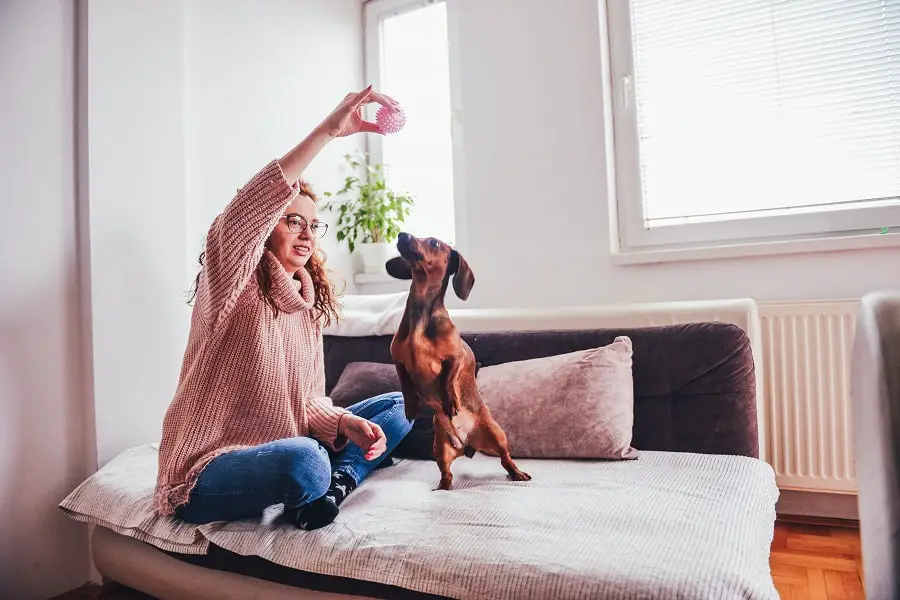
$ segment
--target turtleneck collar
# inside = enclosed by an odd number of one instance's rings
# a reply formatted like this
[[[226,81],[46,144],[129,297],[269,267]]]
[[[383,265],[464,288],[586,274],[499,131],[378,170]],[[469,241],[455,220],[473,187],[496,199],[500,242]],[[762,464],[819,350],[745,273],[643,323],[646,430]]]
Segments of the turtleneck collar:
[[[315,293],[312,279],[309,273],[304,267],[297,272],[296,278],[292,278],[270,250],[266,249],[263,256],[264,267],[268,270],[272,283],[271,293],[275,303],[282,312],[291,313],[312,308],[315,300]]]

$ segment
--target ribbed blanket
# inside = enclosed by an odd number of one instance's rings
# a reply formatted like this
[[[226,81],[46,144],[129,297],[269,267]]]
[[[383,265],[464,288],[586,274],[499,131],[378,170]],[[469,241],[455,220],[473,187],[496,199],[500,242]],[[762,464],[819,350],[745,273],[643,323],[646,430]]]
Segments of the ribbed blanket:
[[[460,599],[706,599],[778,599],[768,563],[778,493],[771,467],[752,458],[644,451],[634,461],[519,460],[520,467],[534,476],[531,482],[510,482],[496,459],[482,455],[454,462],[454,490],[432,491],[440,478],[435,462],[399,459],[394,466],[374,472],[344,503],[335,524],[313,532],[305,532],[279,520],[280,506],[273,507],[260,519],[195,526],[152,514],[152,497],[157,456],[155,446],[147,445],[128,450],[103,467],[60,504],[73,519],[95,522],[167,550],[202,554],[210,542],[241,555],[256,555],[284,566],[324,574],[371,580]]]

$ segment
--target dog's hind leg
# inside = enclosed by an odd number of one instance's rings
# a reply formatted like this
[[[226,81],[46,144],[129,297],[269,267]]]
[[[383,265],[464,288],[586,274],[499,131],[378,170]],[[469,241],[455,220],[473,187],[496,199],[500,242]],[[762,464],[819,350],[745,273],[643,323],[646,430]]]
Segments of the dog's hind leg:
[[[482,446],[484,453],[499,457],[502,465],[512,479],[516,481],[527,481],[531,480],[531,475],[520,470],[510,455],[507,438],[505,433],[495,421],[489,419],[482,422],[482,426],[477,433],[478,443],[476,447],[480,450]]]

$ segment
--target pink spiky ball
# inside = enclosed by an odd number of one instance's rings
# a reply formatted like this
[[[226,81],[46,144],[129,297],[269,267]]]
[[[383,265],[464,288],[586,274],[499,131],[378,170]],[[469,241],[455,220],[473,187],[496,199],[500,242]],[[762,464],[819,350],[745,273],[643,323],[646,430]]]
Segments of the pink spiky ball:
[[[376,123],[383,134],[394,134],[398,132],[404,127],[406,120],[405,112],[401,108],[397,108],[387,105],[382,105],[378,110],[376,114]]]

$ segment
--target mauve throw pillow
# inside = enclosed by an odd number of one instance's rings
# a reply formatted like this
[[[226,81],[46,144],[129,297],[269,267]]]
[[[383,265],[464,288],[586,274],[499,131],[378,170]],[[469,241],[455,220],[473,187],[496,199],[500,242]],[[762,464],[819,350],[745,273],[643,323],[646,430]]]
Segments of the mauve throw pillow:
[[[560,458],[635,459],[639,454],[631,445],[633,426],[632,342],[627,336],[620,336],[607,346],[564,354],[482,367],[477,378],[478,388],[493,417],[506,433],[512,457],[524,458]]]
[[[329,396],[335,406],[346,407],[384,393],[400,391],[399,379],[393,364],[388,364],[372,362],[351,362],[345,367]]]

